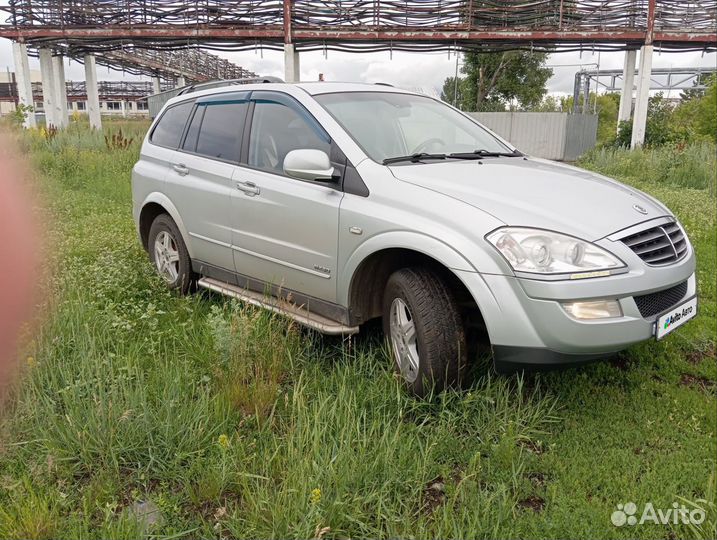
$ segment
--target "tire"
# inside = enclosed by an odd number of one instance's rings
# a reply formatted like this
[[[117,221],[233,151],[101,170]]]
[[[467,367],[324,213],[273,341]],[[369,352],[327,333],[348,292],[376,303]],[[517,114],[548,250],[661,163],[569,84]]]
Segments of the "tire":
[[[192,265],[186,245],[178,228],[170,216],[166,214],[160,214],[154,220],[150,228],[148,243],[149,257],[157,272],[165,281],[170,289],[175,290],[182,294],[186,294],[192,291],[195,283],[196,277],[192,270]]]
[[[451,387],[459,387],[464,379],[467,363],[467,351],[464,325],[453,292],[437,274],[425,268],[419,267],[398,270],[390,276],[385,289],[383,304],[383,326],[396,369],[412,393],[419,397],[424,397],[434,391],[438,392]],[[415,345],[411,337],[415,333]],[[413,333],[410,327],[411,322],[413,326]],[[401,332],[400,328],[408,329]]]

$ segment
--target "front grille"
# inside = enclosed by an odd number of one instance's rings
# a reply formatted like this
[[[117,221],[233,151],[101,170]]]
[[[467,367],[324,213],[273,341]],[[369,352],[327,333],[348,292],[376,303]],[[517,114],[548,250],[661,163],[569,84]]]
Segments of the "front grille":
[[[683,299],[687,291],[688,283],[686,281],[667,289],[648,294],[633,297],[639,311],[643,318],[648,318],[665,311]]]
[[[644,230],[620,239],[624,243],[638,255],[646,264],[655,266],[671,264],[679,260],[685,256],[688,249],[686,237],[678,224],[674,221],[669,223]]]

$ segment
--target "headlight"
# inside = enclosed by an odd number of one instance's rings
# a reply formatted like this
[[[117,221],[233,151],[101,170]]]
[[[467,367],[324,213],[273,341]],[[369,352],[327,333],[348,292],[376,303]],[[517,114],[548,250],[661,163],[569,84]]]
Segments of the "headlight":
[[[559,233],[537,229],[514,227],[505,227],[488,234],[485,238],[497,248],[515,271],[542,274],[571,274],[568,278],[575,279],[586,277],[597,277],[610,274],[610,270],[625,267],[624,263],[612,254],[598,246],[580,239]]]

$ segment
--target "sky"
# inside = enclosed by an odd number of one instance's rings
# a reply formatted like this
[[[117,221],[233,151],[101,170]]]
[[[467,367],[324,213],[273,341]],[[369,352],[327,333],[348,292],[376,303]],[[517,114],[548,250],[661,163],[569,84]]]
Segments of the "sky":
[[[455,55],[446,53],[408,53],[404,52],[352,53],[315,51],[300,53],[301,79],[307,81],[318,80],[319,73],[324,73],[325,80],[352,82],[382,82],[406,89],[420,91],[430,95],[438,96],[446,77],[453,76],[455,69]],[[624,52],[611,52],[595,53],[587,51],[582,53],[558,53],[550,55],[547,65],[553,68],[554,73],[548,84],[548,92],[555,95],[572,94],[575,71],[582,69],[611,69],[623,69]],[[283,51],[219,52],[215,53],[262,76],[270,75],[283,77]],[[715,68],[717,62],[717,54],[696,52],[664,53],[656,49],[653,58],[653,67],[658,68],[703,66]],[[0,39],[0,69],[14,71],[10,40]],[[136,80],[140,78],[98,66],[98,79],[103,80]],[[84,71],[81,63],[66,60],[66,80],[84,80]],[[38,60],[30,58],[31,69],[39,69]]]

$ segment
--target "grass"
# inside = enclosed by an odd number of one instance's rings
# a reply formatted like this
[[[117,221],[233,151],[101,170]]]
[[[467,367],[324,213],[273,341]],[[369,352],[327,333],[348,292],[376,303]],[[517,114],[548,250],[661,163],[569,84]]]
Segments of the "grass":
[[[313,335],[269,314],[211,294],[177,297],[165,290],[138,243],[131,217],[129,175],[144,125],[129,122],[120,126],[136,142],[108,150],[103,136],[76,125],[48,140],[36,131],[19,136],[24,153],[29,155],[47,204],[50,223],[48,244],[53,246],[48,302],[51,313],[24,353],[24,372],[0,428],[0,538],[392,537],[531,538],[714,538],[715,532],[716,379],[715,348],[717,242],[713,162],[703,164],[704,150],[686,149],[682,166],[665,177],[648,167],[647,153],[593,154],[583,165],[616,176],[659,197],[675,210],[689,232],[699,254],[700,317],[666,340],[633,346],[616,359],[578,369],[521,377],[499,377],[486,368],[471,388],[422,401],[409,398],[391,372],[388,356],[376,331],[346,343]],[[704,526],[668,525],[612,526],[610,516],[618,503],[634,502],[667,509],[683,499],[709,511]],[[162,514],[154,525],[138,519],[132,505],[150,501]],[[694,180],[695,169],[706,174],[707,182]],[[107,122],[106,132],[113,133],[119,125]]]
[[[621,148],[603,147],[594,150],[582,159],[583,165],[598,171],[608,176],[617,177],[629,183],[641,182],[648,178],[650,183],[662,184],[673,187],[686,187],[706,190],[713,198],[717,193],[717,161],[714,144],[703,142],[685,146],[646,148],[629,151]]]

